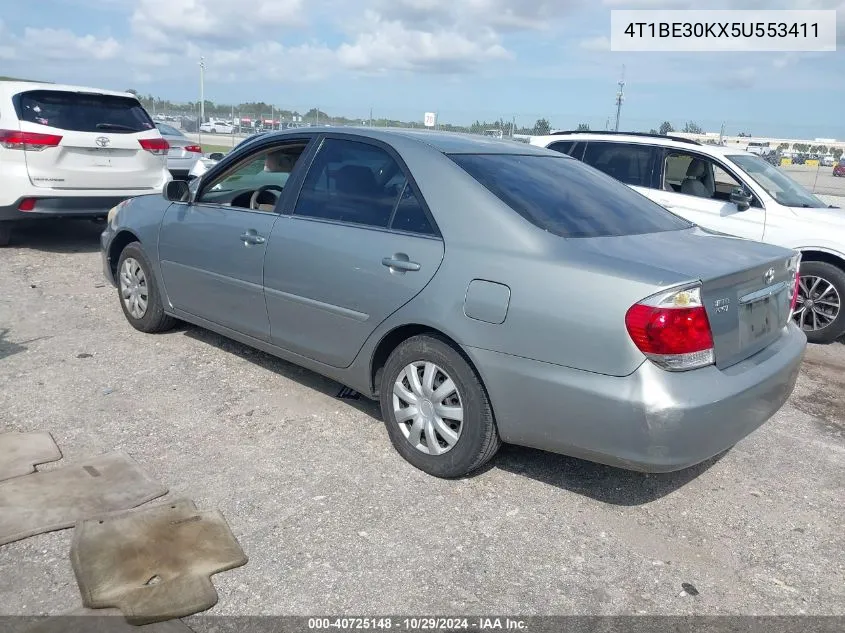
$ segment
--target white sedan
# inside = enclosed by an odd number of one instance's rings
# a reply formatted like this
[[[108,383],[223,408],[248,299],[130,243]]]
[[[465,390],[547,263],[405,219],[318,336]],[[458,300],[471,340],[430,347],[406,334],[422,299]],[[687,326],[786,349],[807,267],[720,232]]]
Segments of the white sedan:
[[[199,131],[214,134],[233,134],[235,127],[229,123],[221,121],[210,121],[200,125]]]

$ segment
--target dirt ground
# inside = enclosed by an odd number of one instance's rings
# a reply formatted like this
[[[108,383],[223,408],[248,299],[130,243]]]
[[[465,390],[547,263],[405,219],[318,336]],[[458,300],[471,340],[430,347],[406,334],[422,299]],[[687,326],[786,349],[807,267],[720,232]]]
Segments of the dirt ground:
[[[189,325],[156,337],[135,332],[123,319],[116,293],[101,277],[97,227],[87,221],[51,226],[33,225],[0,253],[0,430],[46,430],[53,433],[67,460],[119,449],[127,452],[176,496],[190,496],[200,508],[220,508],[250,559],[247,565],[213,578],[221,598],[213,614],[413,613],[418,614],[845,614],[845,346],[809,347],[797,389],[789,402],[772,420],[720,458],[680,473],[647,476],[527,449],[506,446],[485,472],[461,481],[438,481],[409,466],[392,450],[374,402],[336,399],[337,383]],[[79,606],[80,600],[68,557],[70,529],[0,546],[0,615],[58,614]],[[682,591],[682,582],[695,586],[697,595]]]

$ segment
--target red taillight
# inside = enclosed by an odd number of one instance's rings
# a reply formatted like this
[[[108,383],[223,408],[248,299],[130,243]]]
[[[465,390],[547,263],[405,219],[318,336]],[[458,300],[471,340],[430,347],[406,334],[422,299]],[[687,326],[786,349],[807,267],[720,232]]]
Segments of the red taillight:
[[[184,150],[188,152],[201,153],[202,153],[202,147],[199,145],[189,145],[184,147]]]
[[[663,368],[673,370],[686,370],[712,364],[714,360],[714,343],[707,313],[700,299],[700,288],[696,287],[662,294],[644,300],[632,306],[626,313],[625,322],[628,332],[638,349],[650,359]]]
[[[169,144],[164,138],[151,138],[149,139],[139,139],[139,143],[143,149],[157,155],[165,155],[169,149]]]
[[[7,149],[14,149],[30,151],[40,151],[48,147],[53,147],[58,146],[62,139],[61,135],[46,134],[8,130],[0,130],[0,144]]]
[[[18,210],[21,211],[30,211],[34,210],[35,206],[36,200],[35,198],[25,198],[19,203]]]

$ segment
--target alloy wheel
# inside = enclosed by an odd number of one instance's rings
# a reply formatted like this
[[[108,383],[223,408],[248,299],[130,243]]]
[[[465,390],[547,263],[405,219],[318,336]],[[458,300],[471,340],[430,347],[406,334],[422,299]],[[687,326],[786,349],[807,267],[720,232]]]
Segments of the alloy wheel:
[[[794,316],[795,320],[804,331],[816,331],[824,329],[834,322],[839,315],[841,307],[841,299],[837,290],[831,282],[821,277],[815,276],[801,276],[799,283],[799,289]]]

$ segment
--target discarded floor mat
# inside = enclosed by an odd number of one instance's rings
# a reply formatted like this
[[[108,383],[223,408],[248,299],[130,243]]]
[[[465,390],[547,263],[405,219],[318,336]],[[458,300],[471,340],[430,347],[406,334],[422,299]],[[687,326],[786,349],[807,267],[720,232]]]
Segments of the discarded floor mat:
[[[133,508],[167,493],[167,488],[149,478],[134,460],[120,452],[113,452],[48,471],[39,472],[0,483],[0,546],[32,535],[73,526],[77,521],[93,515]]]
[[[220,511],[198,511],[192,500],[179,500],[133,511],[95,517],[77,524],[71,549],[71,561],[85,606],[92,608],[118,607],[124,614],[128,622],[138,625],[187,616],[210,608],[217,603],[218,596],[209,576],[244,565],[248,560]]]
[[[7,432],[0,434],[0,481],[33,473],[36,465],[61,460],[62,454],[49,432]]]
[[[37,623],[26,629],[24,633],[193,633],[192,629],[180,620],[156,623],[138,627],[128,623],[120,610],[116,609],[88,609],[83,607],[62,615],[39,618]]]

